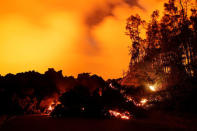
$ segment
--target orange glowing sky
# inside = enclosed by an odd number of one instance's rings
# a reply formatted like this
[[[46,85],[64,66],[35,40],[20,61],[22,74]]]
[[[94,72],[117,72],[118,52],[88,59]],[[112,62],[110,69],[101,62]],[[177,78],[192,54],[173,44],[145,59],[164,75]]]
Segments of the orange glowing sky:
[[[139,13],[144,19],[148,19],[153,10],[158,9],[162,10],[163,0],[84,0],[8,0],[1,0],[0,5],[0,74],[4,75],[8,73],[15,73],[33,70],[38,71],[42,73],[50,67],[52,67],[58,70],[63,70],[64,75],[72,75],[76,76],[78,73],[89,72],[103,76],[105,79],[110,78],[117,78],[122,76],[123,70],[127,70],[130,58],[128,47],[130,43],[129,37],[125,35],[126,19],[132,14]]]

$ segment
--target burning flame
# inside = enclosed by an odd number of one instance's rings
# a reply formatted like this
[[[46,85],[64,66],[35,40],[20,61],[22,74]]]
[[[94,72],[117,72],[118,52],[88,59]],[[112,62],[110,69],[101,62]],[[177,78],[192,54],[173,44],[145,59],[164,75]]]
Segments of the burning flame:
[[[146,104],[148,100],[144,98],[139,102],[143,105]]]
[[[149,89],[152,91],[156,91],[156,90],[155,86],[151,85],[150,84]]]
[[[116,89],[111,82],[109,85],[110,88],[115,89]]]
[[[50,105],[49,106],[47,109],[46,113],[49,114],[53,111],[55,107],[54,103]]]
[[[144,106],[148,101],[148,99],[144,98],[140,99],[142,100],[138,102],[139,101],[134,100],[131,96],[126,96],[125,94],[125,98],[127,99],[127,102],[133,102],[134,105],[140,107]]]
[[[51,105],[48,107],[48,111],[52,111],[53,109]]]
[[[46,110],[46,114],[50,114],[55,108],[59,103],[60,105],[60,102],[58,101],[56,102],[52,102],[48,107]]]
[[[109,112],[111,116],[116,116],[114,117],[126,120],[129,120],[131,116],[129,112],[127,111],[126,111],[122,113],[119,112],[114,110],[109,110]]]

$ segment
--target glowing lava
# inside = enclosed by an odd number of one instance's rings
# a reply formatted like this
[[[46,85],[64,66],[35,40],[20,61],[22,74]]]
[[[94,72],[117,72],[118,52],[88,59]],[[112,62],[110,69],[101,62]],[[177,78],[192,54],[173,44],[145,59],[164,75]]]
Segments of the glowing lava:
[[[119,112],[114,110],[109,110],[109,112],[111,116],[116,116],[114,117],[126,120],[129,120],[131,116],[129,112],[127,111],[126,111],[122,113]]]

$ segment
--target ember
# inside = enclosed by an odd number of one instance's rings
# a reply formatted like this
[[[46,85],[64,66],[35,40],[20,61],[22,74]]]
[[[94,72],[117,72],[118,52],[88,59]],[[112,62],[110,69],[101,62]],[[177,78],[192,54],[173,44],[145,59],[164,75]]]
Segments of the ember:
[[[130,113],[127,111],[123,112],[123,113],[113,110],[109,110],[110,115],[120,119],[129,120],[131,117]]]

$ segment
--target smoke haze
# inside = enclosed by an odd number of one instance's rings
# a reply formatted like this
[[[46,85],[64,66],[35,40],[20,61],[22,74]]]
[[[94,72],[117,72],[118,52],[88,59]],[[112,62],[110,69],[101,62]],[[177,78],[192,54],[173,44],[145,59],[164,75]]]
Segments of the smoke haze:
[[[147,1],[143,0],[101,0],[97,1],[93,0],[79,0],[75,1],[65,0],[16,0],[18,1],[10,0],[1,1],[0,8],[0,57],[0,73],[4,75],[9,72],[13,73],[22,72],[29,70],[35,70],[43,73],[48,67],[53,67],[58,70],[62,69],[65,75],[76,75],[82,72],[92,72],[101,75],[105,78],[116,78],[122,76],[122,72],[127,69],[129,62],[129,51],[128,47],[130,43],[129,37],[125,35],[125,30],[126,20],[131,14],[142,13],[144,19],[147,19],[153,9],[162,7],[162,2],[157,0],[151,0]]]

